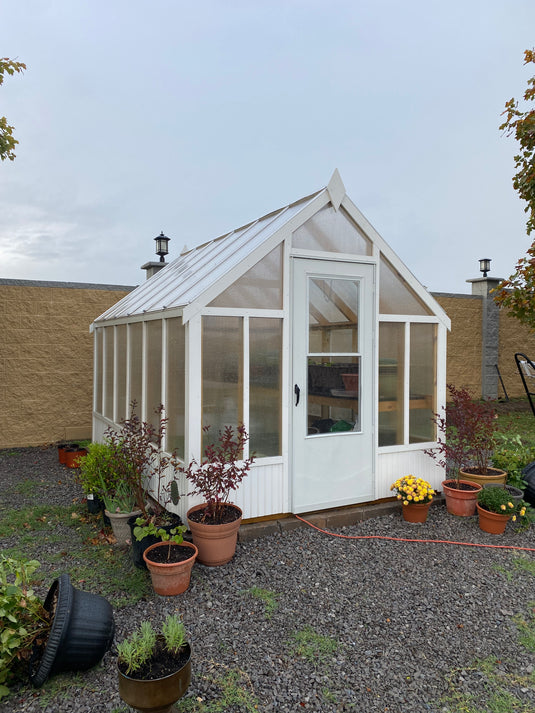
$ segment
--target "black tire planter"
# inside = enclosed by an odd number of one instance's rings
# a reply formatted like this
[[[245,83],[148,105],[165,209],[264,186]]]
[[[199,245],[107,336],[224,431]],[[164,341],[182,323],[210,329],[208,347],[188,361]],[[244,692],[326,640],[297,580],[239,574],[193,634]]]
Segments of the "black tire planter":
[[[524,491],[524,500],[530,504],[531,506],[535,507],[535,461],[525,467],[522,472],[525,482],[526,480],[527,485]]]
[[[38,661],[30,662],[30,681],[36,687],[42,686],[48,677],[60,672],[86,670],[96,665],[111,646],[115,630],[112,607],[104,597],[75,589],[72,585],[68,574],[63,574],[53,582],[44,603],[45,609],[50,612],[54,609],[54,616],[49,636],[43,652]]]
[[[147,570],[147,567],[143,558],[144,551],[151,545],[161,541],[161,538],[154,535],[147,535],[141,540],[137,540],[134,534],[134,528],[136,525],[136,520],[138,516],[137,515],[130,518],[128,522],[131,532],[131,551],[133,563],[137,568]],[[162,527],[168,534],[172,529],[182,525],[182,519],[176,514],[172,523]]]

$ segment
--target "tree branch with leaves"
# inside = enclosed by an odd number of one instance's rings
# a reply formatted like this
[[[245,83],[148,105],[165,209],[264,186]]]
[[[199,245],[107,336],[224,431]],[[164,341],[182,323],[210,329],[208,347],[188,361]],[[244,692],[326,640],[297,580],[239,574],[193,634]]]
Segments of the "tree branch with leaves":
[[[514,157],[516,173],[513,177],[513,186],[522,200],[526,201],[525,212],[529,214],[526,227],[528,236],[535,228],[535,108],[523,107],[513,98],[506,103],[502,116],[506,118],[499,128],[508,136],[514,136],[520,147],[519,153]],[[527,251],[526,256],[519,259],[514,274],[499,284],[495,291],[494,298],[496,303],[509,309],[510,313],[521,322],[535,330],[535,239]],[[523,98],[527,103],[535,101],[535,75],[527,80],[528,85]],[[524,65],[535,63],[535,48],[524,52]]]
[[[6,159],[13,161],[15,157],[14,148],[19,142],[14,138],[13,133],[14,127],[8,124],[6,117],[0,117],[0,158],[3,162]],[[24,63],[12,60],[8,58],[0,58],[0,85],[2,85],[6,74],[11,76],[17,73],[21,73],[27,68]]]

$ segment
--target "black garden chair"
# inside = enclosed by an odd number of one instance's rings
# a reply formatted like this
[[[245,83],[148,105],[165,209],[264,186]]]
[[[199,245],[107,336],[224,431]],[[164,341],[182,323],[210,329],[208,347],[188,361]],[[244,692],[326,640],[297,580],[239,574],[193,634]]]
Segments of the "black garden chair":
[[[535,405],[533,399],[535,396],[535,384],[535,363],[528,358],[524,353],[514,353],[515,361],[523,383],[532,411],[535,417]]]

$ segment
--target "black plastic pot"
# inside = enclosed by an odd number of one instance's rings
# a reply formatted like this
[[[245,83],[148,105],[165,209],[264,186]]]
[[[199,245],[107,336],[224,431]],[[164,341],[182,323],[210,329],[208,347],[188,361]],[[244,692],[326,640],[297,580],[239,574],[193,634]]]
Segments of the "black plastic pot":
[[[535,507],[535,461],[526,466],[522,471],[523,477],[527,484],[527,485],[524,491],[524,500],[531,505]]]
[[[49,676],[65,671],[87,670],[98,663],[112,644],[115,630],[112,607],[104,597],[75,589],[72,585],[68,574],[63,574],[53,582],[43,605],[47,611],[52,612],[54,617],[48,640],[43,653],[37,661],[30,662],[30,680],[35,687],[41,687]]]
[[[153,535],[148,535],[141,540],[137,540],[134,534],[134,528],[136,525],[136,520],[138,516],[137,515],[129,518],[128,522],[131,532],[131,549],[132,559],[135,566],[140,569],[147,569],[143,556],[144,551],[151,545],[161,541],[161,538]],[[172,523],[162,527],[168,533],[173,529],[182,525],[182,520],[178,515],[174,515]]]
[[[103,501],[99,498],[91,494],[86,495],[87,501],[88,512],[91,514],[98,514],[103,511],[104,505]]]

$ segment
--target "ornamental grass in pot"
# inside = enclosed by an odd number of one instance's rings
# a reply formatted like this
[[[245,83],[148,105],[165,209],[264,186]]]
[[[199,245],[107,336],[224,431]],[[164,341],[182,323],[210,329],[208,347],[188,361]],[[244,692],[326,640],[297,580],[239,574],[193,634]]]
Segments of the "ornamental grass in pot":
[[[412,474],[398,479],[391,485],[390,489],[402,503],[402,514],[405,521],[413,523],[424,523],[427,519],[429,508],[433,499],[435,492],[428,482],[420,478],[415,478]]]
[[[210,566],[217,566],[227,563],[234,555],[237,542],[237,534],[241,523],[242,511],[237,505],[229,502],[230,492],[235,491],[243,479],[249,472],[255,456],[243,457],[244,447],[248,440],[248,435],[244,426],[239,425],[235,433],[233,428],[229,426],[219,433],[217,441],[206,446],[203,457],[200,463],[194,460],[186,467],[181,469],[194,489],[187,495],[202,496],[203,503],[189,509],[187,515],[188,526],[192,534],[193,540],[198,549],[198,562]],[[210,427],[204,427],[206,433]]]
[[[118,645],[118,655],[117,666],[119,681],[119,694],[126,703],[140,711],[158,711],[158,713],[167,713],[172,710],[172,705],[186,693],[191,681],[191,648],[188,642],[183,624],[176,615],[169,615],[162,626],[160,634],[156,633],[149,621],[143,621],[140,627]]]

